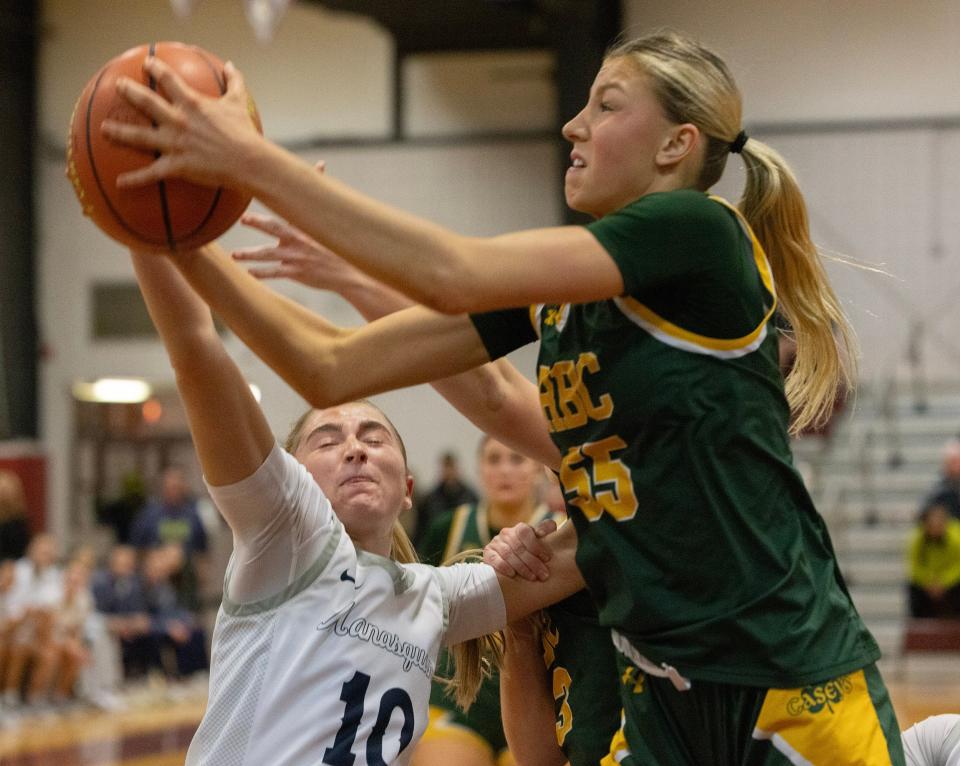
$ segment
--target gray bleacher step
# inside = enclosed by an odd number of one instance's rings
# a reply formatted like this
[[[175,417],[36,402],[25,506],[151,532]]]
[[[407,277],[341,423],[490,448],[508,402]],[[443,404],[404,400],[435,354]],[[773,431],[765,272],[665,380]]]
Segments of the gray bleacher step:
[[[902,619],[907,609],[907,600],[905,586],[876,585],[851,585],[849,588],[851,596],[859,612],[868,623],[874,620],[881,620]]]
[[[887,556],[859,558],[841,557],[840,566],[845,578],[850,586],[855,586],[861,583],[872,586],[886,585],[894,588],[903,587],[906,580],[906,565],[905,558],[902,554],[894,557]]]
[[[873,619],[869,620],[865,619],[865,623],[879,645],[883,656],[895,656],[899,654],[902,645],[905,620],[900,618],[888,619]]]
[[[892,554],[905,555],[906,548],[914,527],[912,521],[896,523],[890,522],[878,525],[857,524],[843,529],[831,530],[835,546],[841,559],[847,560],[853,557],[874,557],[879,555],[888,556]]]
[[[882,525],[888,523],[899,525],[910,524],[916,520],[920,504],[919,500],[910,500],[878,498],[873,502],[862,500],[849,500],[830,505],[823,503],[818,504],[818,508],[830,527],[857,524]]]

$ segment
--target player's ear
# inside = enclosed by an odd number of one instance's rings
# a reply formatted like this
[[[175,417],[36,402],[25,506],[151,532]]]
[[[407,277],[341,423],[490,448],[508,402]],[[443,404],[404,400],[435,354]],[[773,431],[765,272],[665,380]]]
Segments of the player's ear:
[[[675,165],[684,160],[693,153],[700,143],[700,132],[696,125],[689,123],[684,123],[671,126],[666,132],[660,147],[656,155],[656,164],[666,167]]]
[[[413,506],[414,478],[412,474],[407,473],[406,478],[406,492],[403,505],[403,511],[407,511],[411,510]]]

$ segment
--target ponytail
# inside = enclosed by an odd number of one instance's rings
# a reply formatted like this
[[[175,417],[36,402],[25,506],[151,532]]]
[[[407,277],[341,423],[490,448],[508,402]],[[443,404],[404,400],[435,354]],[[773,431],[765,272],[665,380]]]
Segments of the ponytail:
[[[474,701],[482,683],[503,665],[504,637],[502,631],[471,639],[449,647],[448,652],[453,661],[453,673],[451,677],[436,676],[436,680],[444,687],[445,691],[453,696],[457,706],[466,713]],[[443,562],[444,566],[466,561],[480,561],[482,557],[482,550],[469,550],[460,553]]]
[[[633,40],[621,41],[608,51],[606,58],[628,57],[648,77],[667,118],[678,124],[688,122],[697,126],[706,140],[696,188],[704,192],[720,180],[731,151],[741,154],[746,165],[746,186],[739,207],[766,252],[772,268],[782,315],[790,323],[797,348],[796,363],[786,379],[786,395],[793,414],[792,433],[825,424],[836,402],[854,383],[857,354],[854,334],[827,279],[820,257],[810,238],[807,211],[796,180],[782,157],[768,146],[742,133],[741,96],[727,65],[717,55],[689,37],[668,30]]]
[[[741,154],[746,166],[746,183],[739,207],[766,252],[775,281],[780,313],[786,320],[797,347],[796,359],[785,381],[786,396],[793,416],[790,432],[795,434],[824,425],[831,415],[835,403],[851,389],[856,377],[857,345],[854,333],[830,284],[819,253],[810,236],[807,209],[795,177],[783,158],[775,150],[752,137],[742,148]]]

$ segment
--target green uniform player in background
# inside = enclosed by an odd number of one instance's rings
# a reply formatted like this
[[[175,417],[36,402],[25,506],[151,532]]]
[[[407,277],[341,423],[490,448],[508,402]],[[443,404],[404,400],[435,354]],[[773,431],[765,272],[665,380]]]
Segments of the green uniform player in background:
[[[464,505],[442,514],[431,523],[421,539],[418,552],[425,563],[439,565],[463,552],[483,548],[503,527],[525,522],[536,524],[549,514],[547,507],[538,501],[540,488],[546,476],[543,466],[488,437],[483,437],[478,448],[477,470],[482,496],[478,503]],[[512,764],[501,720],[499,674],[495,673],[483,682],[476,699],[467,712],[462,711],[441,681],[434,681],[430,701],[430,722],[414,756],[417,766],[475,763]],[[438,662],[437,674],[441,677],[451,677],[453,669],[450,657],[444,652]]]

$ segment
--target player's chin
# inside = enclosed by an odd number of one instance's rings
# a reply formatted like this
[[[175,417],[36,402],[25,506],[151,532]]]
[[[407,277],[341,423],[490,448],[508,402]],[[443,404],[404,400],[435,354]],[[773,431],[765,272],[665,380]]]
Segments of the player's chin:
[[[564,188],[566,205],[572,210],[583,213],[592,214],[590,208],[587,196],[581,184],[574,182],[567,181]]]

